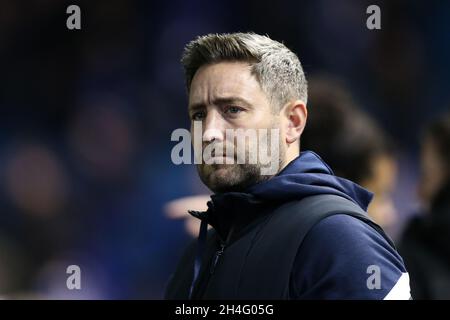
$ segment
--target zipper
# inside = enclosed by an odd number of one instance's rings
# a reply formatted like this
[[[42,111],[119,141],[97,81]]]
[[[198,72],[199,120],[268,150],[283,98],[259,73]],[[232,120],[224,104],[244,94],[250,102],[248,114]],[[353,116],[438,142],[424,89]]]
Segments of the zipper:
[[[225,243],[222,242],[220,246],[220,249],[216,251],[213,260],[213,262],[210,269],[210,273],[211,275],[214,274],[215,269],[218,262],[223,253],[226,246]]]
[[[202,284],[202,285],[198,287],[194,295],[194,299],[202,299],[204,293],[207,288],[212,277],[214,273],[221,256],[223,255],[225,249],[230,241],[232,235],[235,228],[231,228],[226,240],[225,241],[218,235],[220,242],[220,246],[218,250],[217,249],[215,253],[211,262],[210,260],[210,272],[205,274],[206,278]]]
[[[220,249],[216,251],[215,256],[214,254],[213,262],[210,269],[210,275],[214,274],[215,269],[220,258],[222,256],[227,245],[228,244],[230,243],[232,235],[233,235],[234,231],[234,225],[229,231],[229,232],[225,241],[219,236],[220,242]]]

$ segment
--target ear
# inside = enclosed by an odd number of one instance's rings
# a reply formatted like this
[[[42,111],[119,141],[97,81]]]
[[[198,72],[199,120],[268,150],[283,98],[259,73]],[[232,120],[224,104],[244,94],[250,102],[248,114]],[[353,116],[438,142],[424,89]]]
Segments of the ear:
[[[282,112],[285,119],[286,127],[285,141],[289,145],[293,143],[299,139],[305,127],[306,122],[307,118],[307,110],[306,105],[302,100],[297,100],[289,103],[285,105]]]

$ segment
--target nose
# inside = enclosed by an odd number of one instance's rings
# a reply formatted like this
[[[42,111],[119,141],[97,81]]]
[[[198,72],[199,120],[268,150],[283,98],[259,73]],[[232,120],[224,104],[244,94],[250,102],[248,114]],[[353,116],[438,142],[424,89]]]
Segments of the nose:
[[[207,115],[204,122],[204,130],[202,138],[204,142],[220,141],[224,141],[224,121],[221,115],[215,110],[211,110]]]

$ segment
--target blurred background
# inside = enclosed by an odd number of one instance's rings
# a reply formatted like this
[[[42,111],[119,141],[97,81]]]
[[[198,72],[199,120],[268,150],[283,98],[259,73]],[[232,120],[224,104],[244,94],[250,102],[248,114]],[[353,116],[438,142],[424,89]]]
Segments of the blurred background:
[[[0,0],[0,296],[11,298],[160,299],[169,276],[191,236],[186,230],[183,219],[169,219],[164,210],[165,203],[181,197],[206,193],[192,165],[173,165],[169,154],[176,143],[170,141],[170,134],[177,128],[189,128],[183,74],[179,61],[184,45],[197,36],[208,33],[253,31],[283,42],[299,55],[312,89],[319,88],[310,100],[310,117],[319,119],[321,112],[314,113],[314,104],[323,105],[323,85],[345,90],[349,100],[382,134],[391,162],[379,170],[386,176],[378,192],[385,198],[389,218],[381,223],[395,240],[399,239],[409,219],[422,211],[418,192],[420,180],[420,142],[425,125],[450,107],[450,2],[444,1],[285,0],[281,1],[124,1]],[[82,290],[68,290],[66,268],[74,263],[82,269]],[[68,30],[66,9],[71,3],[81,7],[81,30]],[[368,30],[366,9],[371,3],[381,7],[381,30]],[[329,136],[335,136],[340,130],[323,123],[315,129]],[[308,148],[315,149],[312,140]]]

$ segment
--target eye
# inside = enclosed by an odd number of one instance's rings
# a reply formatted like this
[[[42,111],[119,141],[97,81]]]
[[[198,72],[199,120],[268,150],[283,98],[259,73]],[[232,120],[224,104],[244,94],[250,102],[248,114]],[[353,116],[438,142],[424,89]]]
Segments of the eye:
[[[200,111],[193,113],[191,117],[193,119],[191,120],[198,121],[204,119],[205,115],[205,112],[203,111]]]
[[[237,114],[244,110],[240,107],[236,106],[226,106],[224,109],[224,113],[233,114]]]

